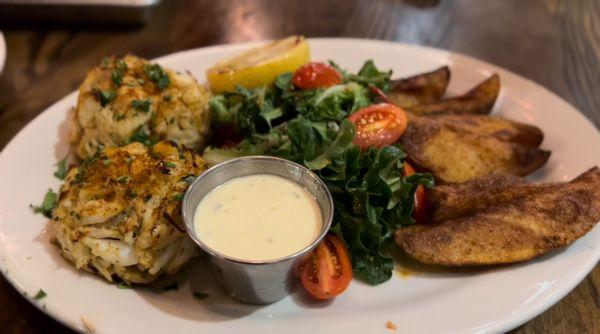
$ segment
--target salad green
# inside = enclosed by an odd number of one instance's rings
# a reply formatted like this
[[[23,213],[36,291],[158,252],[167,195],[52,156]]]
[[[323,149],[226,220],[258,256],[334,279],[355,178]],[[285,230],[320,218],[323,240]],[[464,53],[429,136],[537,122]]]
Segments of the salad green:
[[[379,284],[391,278],[393,267],[392,259],[382,252],[383,246],[392,239],[394,230],[404,225],[414,224],[414,219],[410,216],[413,210],[414,192],[418,185],[433,186],[433,177],[428,174],[416,174],[406,177],[402,176],[403,160],[406,155],[398,144],[361,151],[353,142],[355,134],[354,125],[345,118],[359,109],[377,102],[377,97],[371,93],[370,85],[385,91],[389,90],[391,71],[381,71],[369,59],[357,74],[347,73],[331,62],[342,74],[343,83],[323,89],[297,90],[291,82],[292,74],[286,73],[279,76],[273,85],[250,90],[238,85],[235,92],[214,96],[209,103],[214,115],[211,126],[215,134],[214,146],[205,149],[204,158],[212,165],[235,157],[260,154],[280,157],[300,163],[313,171],[325,181],[334,199],[335,211],[332,232],[338,235],[347,245],[351,258],[355,276],[371,284]]]

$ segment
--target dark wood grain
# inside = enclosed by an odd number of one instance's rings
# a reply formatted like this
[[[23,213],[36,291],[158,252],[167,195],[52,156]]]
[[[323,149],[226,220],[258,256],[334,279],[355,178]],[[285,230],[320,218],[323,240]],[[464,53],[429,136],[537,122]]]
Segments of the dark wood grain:
[[[128,52],[151,58],[177,51],[204,46],[283,37],[292,34],[303,34],[310,37],[340,36],[382,39],[433,46],[467,54],[497,64],[545,86],[571,103],[588,117],[596,126],[600,126],[600,95],[597,91],[600,86],[600,2],[595,0],[566,1],[552,0],[539,1],[505,0],[490,1],[382,0],[319,0],[189,1],[165,1],[157,7],[151,21],[144,27],[63,26],[48,24],[41,26],[2,26],[8,46],[8,57],[4,72],[0,77],[0,149],[4,146],[22,127],[51,104],[77,88],[87,70],[107,54],[123,55]],[[596,266],[595,270],[564,299],[541,315],[519,328],[514,333],[600,333],[600,267]],[[0,333],[60,333],[68,330],[36,309],[16,293],[4,279],[0,279]]]

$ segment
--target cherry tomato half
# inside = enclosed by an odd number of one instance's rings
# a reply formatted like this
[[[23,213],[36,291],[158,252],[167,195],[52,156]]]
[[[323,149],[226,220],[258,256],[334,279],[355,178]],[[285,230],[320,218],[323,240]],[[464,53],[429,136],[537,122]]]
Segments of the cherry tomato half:
[[[356,130],[356,134],[353,142],[363,150],[371,146],[380,147],[393,144],[399,139],[406,129],[408,120],[405,112],[400,108],[392,104],[386,103],[380,103],[363,108],[352,114],[348,118],[355,126]]]
[[[348,286],[352,278],[352,268],[349,256],[345,246],[337,237],[332,234],[328,234],[312,253],[309,254],[300,268],[300,278],[303,285],[308,292],[315,298],[324,300],[332,298],[344,292]]]
[[[426,197],[426,188],[422,185],[418,185],[415,191],[414,198],[414,207],[412,215],[418,224],[427,223],[429,216],[428,207]],[[405,177],[416,173],[412,166],[405,161],[403,164],[403,174]]]
[[[336,69],[331,66],[324,63],[315,62],[311,62],[300,67],[294,74],[292,78],[292,82],[297,88],[304,89],[324,88],[336,85],[342,83],[342,76]]]

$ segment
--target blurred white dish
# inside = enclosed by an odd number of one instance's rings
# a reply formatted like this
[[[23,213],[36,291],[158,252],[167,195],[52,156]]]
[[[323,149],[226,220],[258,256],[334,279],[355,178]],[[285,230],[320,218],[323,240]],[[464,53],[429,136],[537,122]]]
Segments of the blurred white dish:
[[[6,49],[6,45],[4,37],[1,31],[0,32],[0,73],[1,75],[6,59],[6,53],[7,53]]]

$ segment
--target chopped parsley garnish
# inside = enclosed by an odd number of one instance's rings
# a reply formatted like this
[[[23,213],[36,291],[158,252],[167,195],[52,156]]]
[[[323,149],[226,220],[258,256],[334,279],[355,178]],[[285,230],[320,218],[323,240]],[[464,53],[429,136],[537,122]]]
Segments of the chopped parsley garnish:
[[[174,163],[170,161],[165,161],[165,166],[171,168],[175,168],[177,165]]]
[[[179,284],[177,282],[173,282],[173,283],[163,286],[163,290],[167,291],[174,290],[178,290],[179,288]]]
[[[125,61],[121,59],[120,59],[118,60],[117,60],[115,64],[116,64],[116,69],[122,72],[125,72],[128,68],[128,67]]]
[[[114,91],[110,90],[100,90],[95,88],[91,90],[93,91],[92,92],[100,103],[102,107],[104,107],[112,101],[116,97],[116,93]]]
[[[104,159],[102,162],[104,166],[106,166],[110,165],[112,161],[109,159]]]
[[[162,99],[164,100],[162,101],[169,102],[170,102],[172,98],[171,95],[167,94],[166,94],[164,95],[163,95]]]
[[[139,99],[135,99],[137,100],[132,100],[131,105],[134,109],[145,112],[149,112],[152,102],[150,99],[145,99],[141,100]]]
[[[33,299],[36,300],[40,300],[46,297],[47,295],[47,293],[41,289],[40,288],[34,297],[33,295]]]
[[[139,195],[133,190],[128,188],[126,191],[126,195],[130,198],[135,198]]]
[[[58,200],[58,195],[50,188],[45,195],[42,204],[38,206],[30,205],[34,213],[41,213],[48,218],[52,218],[52,213],[57,204]]]
[[[102,69],[107,69],[110,65],[111,59],[108,57],[104,57],[101,61],[101,65],[100,65]]]
[[[183,199],[184,195],[183,193],[180,193],[173,195],[173,198],[178,201],[181,201]]]
[[[111,72],[111,80],[113,81],[114,85],[118,87],[121,86],[121,85],[123,81],[123,75],[119,70],[115,69]]]
[[[70,184],[73,185],[78,184],[82,182],[83,182],[84,177],[84,173],[80,170],[75,176],[71,182]]]
[[[117,88],[118,87],[123,83],[123,76],[125,72],[127,69],[127,65],[122,59],[115,61],[115,67],[111,73],[111,79]]]
[[[203,300],[209,297],[209,294],[201,292],[199,292],[195,291],[194,293],[193,291],[193,297],[200,300]]]
[[[160,65],[156,64],[152,64],[144,66],[144,70],[147,76],[154,82],[158,89],[162,91],[170,85],[170,81],[169,77],[165,71],[164,71]]]
[[[68,171],[67,162],[67,157],[66,157],[60,161],[56,164],[57,168],[53,175],[57,178],[61,180],[64,180],[66,176]]]
[[[126,281],[122,281],[118,283],[117,286],[118,289],[131,289],[132,287],[130,283]]]
[[[129,139],[129,142],[139,142],[147,146],[151,146],[156,143],[155,142],[154,140],[150,138],[149,131],[146,126],[140,126]]]
[[[127,157],[125,160],[128,165],[130,165],[132,163],[133,159],[132,157]]]
[[[128,175],[124,175],[122,176],[121,176],[117,178],[117,182],[122,183],[127,183],[131,181],[131,177]]]
[[[196,178],[197,177],[193,175],[190,175],[186,176],[183,180],[189,185],[191,185],[194,181]]]
[[[114,118],[117,121],[123,120],[126,116],[126,113],[115,113]]]

